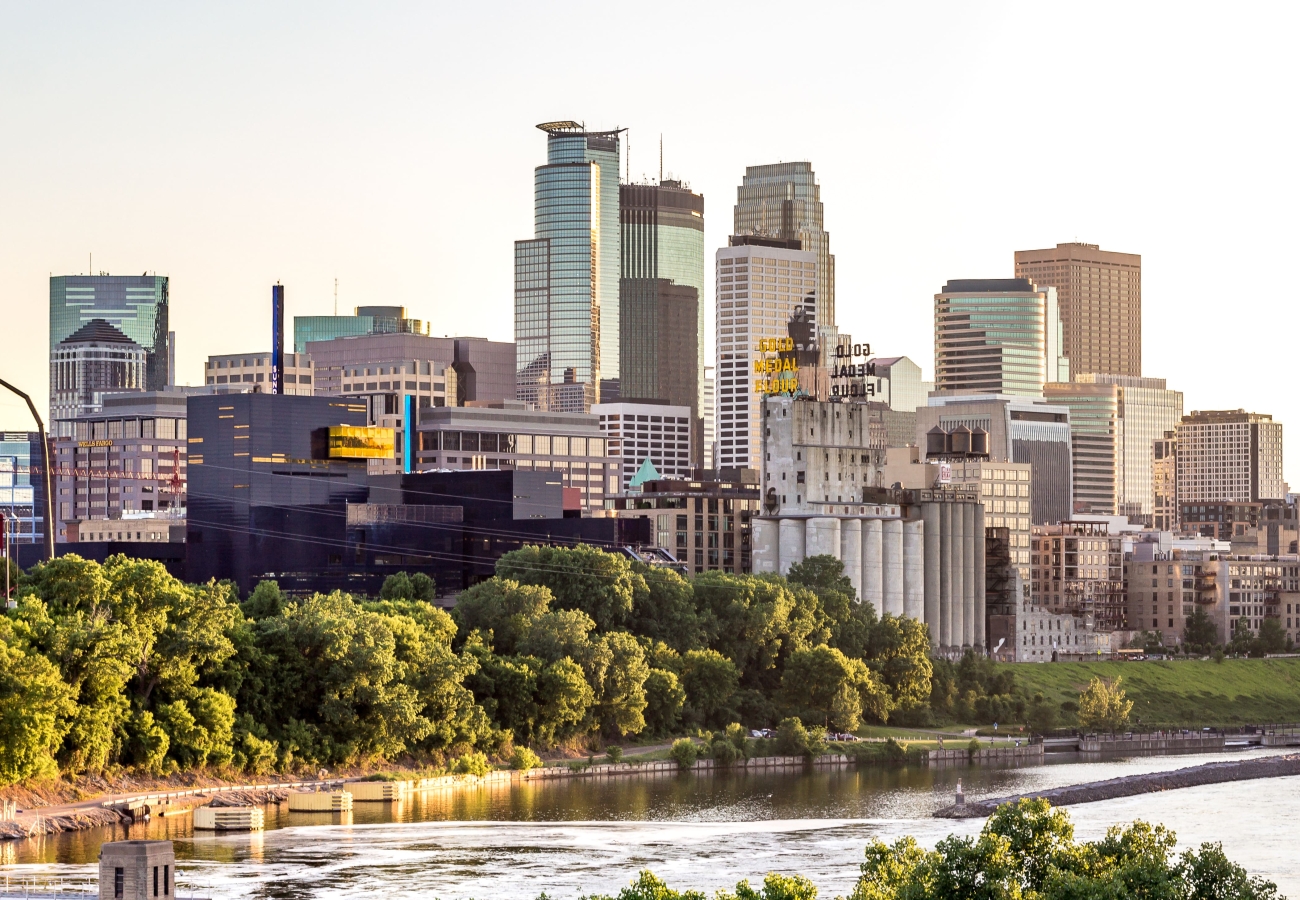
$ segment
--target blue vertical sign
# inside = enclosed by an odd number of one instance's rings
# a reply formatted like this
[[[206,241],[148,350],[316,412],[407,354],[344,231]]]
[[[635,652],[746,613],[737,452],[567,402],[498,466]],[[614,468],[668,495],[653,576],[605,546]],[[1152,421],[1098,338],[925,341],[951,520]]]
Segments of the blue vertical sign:
[[[403,473],[412,473],[413,463],[414,434],[416,430],[415,407],[415,395],[406,394],[404,398],[403,423]]]
[[[277,283],[272,290],[272,354],[270,380],[270,392],[274,394],[283,394],[283,358],[284,336],[284,287]]]

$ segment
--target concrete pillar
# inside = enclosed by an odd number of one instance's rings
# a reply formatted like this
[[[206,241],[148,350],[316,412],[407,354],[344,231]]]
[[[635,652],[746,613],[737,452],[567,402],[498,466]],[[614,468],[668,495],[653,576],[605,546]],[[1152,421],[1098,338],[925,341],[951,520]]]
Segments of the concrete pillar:
[[[882,567],[883,561],[882,528],[880,519],[867,519],[863,521],[862,536],[863,600],[870,603],[876,611],[878,615],[883,612],[883,580]]]
[[[884,612],[898,617],[903,614],[903,536],[902,521],[898,519],[887,519],[882,521],[882,540],[883,558],[882,562],[883,606]]]
[[[840,551],[840,519],[831,517],[816,517],[808,520],[806,527],[805,553],[807,557],[822,555],[828,555],[838,558]]]
[[[862,521],[858,519],[845,519],[840,521],[840,537],[841,541],[840,556],[844,566],[845,574],[851,582],[857,598],[862,598]]]
[[[937,647],[940,639],[940,567],[941,527],[939,506],[933,501],[922,505],[922,513],[924,524],[924,620],[929,630],[932,647]]]
[[[975,521],[974,512],[976,503],[962,503],[962,508],[964,545],[963,552],[963,646],[975,646],[975,597],[976,593],[975,574]]]
[[[962,514],[962,504],[950,503],[952,531],[951,614],[951,642],[949,646],[954,650],[962,647],[965,624],[964,617],[964,599],[966,587],[964,578],[965,568],[964,552],[965,548],[965,539],[964,520]]]
[[[779,526],[777,520],[756,518],[752,522],[752,569],[755,574],[779,572]]]
[[[904,592],[904,615],[919,621],[924,621],[924,522],[921,518],[903,522]]]
[[[941,648],[950,648],[952,640],[952,584],[951,579],[953,563],[952,544],[953,530],[952,526],[951,503],[939,502],[941,535],[940,548],[940,582],[939,639]]]
[[[805,524],[803,519],[784,518],[779,521],[779,570],[781,575],[787,575],[792,565],[802,562],[805,557]]]
[[[975,645],[987,652],[988,648],[987,632],[986,589],[985,526],[984,508],[983,504],[975,504],[974,509],[974,524],[975,546],[974,571],[975,585],[974,620]]]

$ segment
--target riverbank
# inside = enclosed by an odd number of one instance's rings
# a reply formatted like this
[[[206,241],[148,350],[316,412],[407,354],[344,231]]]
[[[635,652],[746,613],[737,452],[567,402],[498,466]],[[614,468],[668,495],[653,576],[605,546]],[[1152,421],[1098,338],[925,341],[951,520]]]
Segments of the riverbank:
[[[987,817],[1002,804],[1023,799],[1046,799],[1054,806],[1095,802],[1169,790],[1228,782],[1300,775],[1300,753],[1256,759],[1216,762],[1165,772],[1139,774],[1094,782],[952,805],[935,812],[934,817],[960,819]]]

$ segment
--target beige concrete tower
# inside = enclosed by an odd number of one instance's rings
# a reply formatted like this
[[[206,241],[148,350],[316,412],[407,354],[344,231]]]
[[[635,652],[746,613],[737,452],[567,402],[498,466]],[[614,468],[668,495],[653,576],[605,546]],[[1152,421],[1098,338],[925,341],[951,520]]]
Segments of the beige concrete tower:
[[[1071,373],[1095,373],[1141,376],[1141,255],[1100,250],[1096,244],[1060,243],[1053,249],[1015,251],[1015,277],[1031,279],[1038,287],[1051,286],[1056,288],[1064,335],[1064,354],[1069,360]]]

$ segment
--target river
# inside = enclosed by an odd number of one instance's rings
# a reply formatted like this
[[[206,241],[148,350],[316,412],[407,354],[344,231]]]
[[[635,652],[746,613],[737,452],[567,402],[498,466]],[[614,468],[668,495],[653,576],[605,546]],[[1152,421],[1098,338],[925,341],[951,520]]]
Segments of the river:
[[[951,802],[959,777],[970,799],[1269,753],[1254,751],[1084,762],[1072,756],[1029,767],[869,768],[793,773],[559,780],[454,793],[436,791],[399,804],[358,804],[350,822],[268,808],[267,829],[261,834],[219,835],[192,831],[189,815],[126,828],[107,828],[0,845],[3,876],[11,887],[24,883],[90,884],[100,843],[127,838],[169,838],[175,840],[180,883],[203,897],[271,900],[355,897],[532,900],[544,892],[553,900],[566,900],[595,892],[614,893],[647,867],[675,887],[712,891],[746,878],[757,884],[769,870],[810,876],[826,900],[851,891],[866,841],[912,835],[929,847],[947,834],[975,834],[984,822],[930,819],[932,811]],[[1292,851],[1285,822],[1290,821],[1300,777],[1220,784],[1069,807],[1079,838],[1092,838],[1139,817],[1175,829],[1182,847],[1220,840],[1231,859],[1276,882],[1284,895],[1300,898],[1300,859]]]

